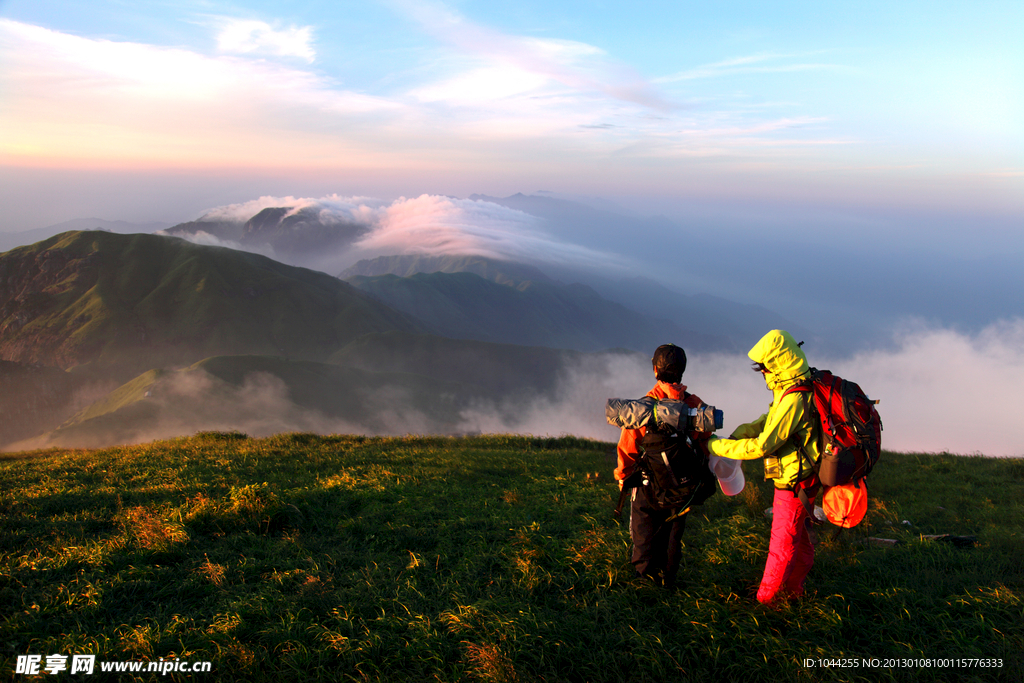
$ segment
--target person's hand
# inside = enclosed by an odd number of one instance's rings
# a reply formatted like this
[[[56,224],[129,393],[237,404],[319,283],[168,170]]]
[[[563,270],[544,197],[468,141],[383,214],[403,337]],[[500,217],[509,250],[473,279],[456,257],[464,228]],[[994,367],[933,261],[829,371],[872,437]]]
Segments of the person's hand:
[[[620,491],[623,489],[624,484],[624,480],[620,479],[618,481],[618,487]]]

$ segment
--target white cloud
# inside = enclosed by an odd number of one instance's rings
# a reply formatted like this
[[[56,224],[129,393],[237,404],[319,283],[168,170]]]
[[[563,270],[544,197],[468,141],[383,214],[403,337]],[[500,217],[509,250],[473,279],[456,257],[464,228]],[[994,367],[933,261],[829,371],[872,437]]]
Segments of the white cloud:
[[[402,110],[401,103],[336,88],[335,84],[312,72],[235,56],[208,56],[184,49],[81,37],[0,18],[0,86],[5,96],[5,107],[0,113],[0,124],[7,132],[0,141],[0,153],[29,154],[106,160],[136,158],[166,162],[180,159],[202,164],[212,157],[222,162],[243,163],[254,159],[287,158],[286,150],[323,155],[325,146],[316,129],[342,121],[363,121],[371,117],[380,125],[388,114]],[[357,156],[358,140],[332,137],[333,151]]]
[[[883,449],[908,452],[943,452],[997,456],[1024,456],[1024,438],[1019,428],[1019,389],[1024,381],[1024,319],[1017,319],[993,325],[973,337],[945,329],[919,328],[899,335],[897,348],[834,361],[811,356],[812,363],[858,383],[871,398],[881,399],[879,409],[885,428],[882,434]],[[297,430],[324,433],[423,433],[438,427],[411,407],[399,388],[376,396],[388,409],[369,413],[401,417],[388,424],[369,426],[340,416],[331,418],[292,403],[281,379],[265,374],[249,375],[241,386],[231,387],[202,373],[178,373],[164,384],[165,392],[153,399],[159,409],[157,421],[129,439],[136,442],[171,437],[204,429],[237,429],[256,436]],[[608,398],[639,398],[654,384],[648,357],[643,354],[591,354],[562,367],[556,392],[528,403],[482,401],[461,412],[457,431],[546,435],[575,435],[615,442],[620,431],[604,422],[604,406]],[[691,392],[725,412],[725,425],[720,435],[726,436],[738,425],[755,419],[767,410],[771,396],[759,374],[750,372],[746,356],[691,354],[683,380]],[[100,446],[118,441],[111,435],[100,443],[74,443],[78,446]],[[44,447],[21,443],[18,448]]]
[[[497,65],[493,67],[482,67],[459,74],[448,80],[434,83],[411,90],[410,95],[424,102],[443,102],[461,106],[486,104],[510,97],[536,92],[546,86],[548,80],[539,75],[512,65]]]
[[[191,103],[207,103],[223,107],[240,98],[247,104],[258,98],[265,102],[286,101],[343,111],[363,111],[395,107],[391,102],[338,89],[331,83],[311,72],[235,57],[211,57],[180,48],[169,48],[139,43],[86,38],[0,18],[0,50],[5,66],[3,79],[13,86],[8,93],[12,102],[36,98],[92,95],[90,101],[106,99],[108,115],[111,101],[121,103],[133,98],[181,105]]]
[[[328,222],[360,222],[368,224],[375,220],[376,212],[386,203],[367,197],[342,197],[335,194],[319,198],[307,198],[263,196],[257,199],[245,202],[215,207],[204,212],[200,219],[204,221],[226,221],[245,222],[263,210],[269,208],[290,208],[292,214],[309,207],[316,207],[320,212],[321,218]]]
[[[898,450],[939,451],[993,455],[1024,455],[1024,433],[1020,428],[1020,387],[1024,385],[1024,319],[1018,318],[993,324],[975,335],[915,325],[898,334],[896,349],[863,353],[833,368],[837,373],[858,382],[869,396],[882,400],[878,407],[884,423],[883,445]]]
[[[400,254],[455,255],[477,255],[497,259],[570,264],[578,266],[599,266],[607,270],[623,263],[620,257],[559,240],[547,232],[542,220],[526,213],[489,202],[428,195],[386,202],[365,197],[345,197],[332,195],[321,198],[306,198],[265,196],[252,201],[213,208],[203,214],[199,220],[245,222],[266,208],[289,208],[292,212],[312,208],[318,211],[322,223],[353,223],[368,226],[368,233],[355,244],[347,260]],[[210,244],[208,236],[198,236],[192,240]]]
[[[464,200],[432,195],[423,195],[413,199],[402,198],[380,210],[374,229],[356,245],[357,250],[374,255],[401,254],[427,254],[431,255],[470,254],[499,259],[565,263],[612,268],[622,260],[618,257],[558,240],[546,232],[541,220],[529,214],[485,201]]]
[[[268,54],[276,56],[297,57],[312,63],[315,59],[315,51],[313,45],[312,26],[300,27],[292,26],[282,29],[276,29],[264,21],[239,19],[221,19],[221,31],[217,35],[218,49],[222,52],[241,54]]]

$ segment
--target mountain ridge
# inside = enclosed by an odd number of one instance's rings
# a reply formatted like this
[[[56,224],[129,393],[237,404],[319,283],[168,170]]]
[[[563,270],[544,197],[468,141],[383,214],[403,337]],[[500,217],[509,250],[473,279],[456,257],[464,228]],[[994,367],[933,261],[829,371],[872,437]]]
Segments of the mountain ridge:
[[[555,283],[556,281],[543,272],[539,267],[519,262],[501,260],[482,256],[457,254],[438,256],[422,254],[399,254],[361,260],[340,273],[338,278],[345,280],[358,276],[371,277],[385,275],[395,275],[399,277],[407,277],[420,273],[428,274],[438,272],[451,274],[461,272],[471,273],[498,284],[517,286],[525,282],[534,282]]]
[[[186,365],[216,354],[265,353],[320,360],[361,334],[390,329],[417,330],[421,326],[407,316],[385,308],[350,285],[324,273],[286,265],[258,255],[225,248],[195,245],[181,239],[156,235],[121,235],[93,231],[64,233],[30,246],[20,247],[0,255],[0,358],[66,368],[91,365],[113,369],[120,367],[119,377],[166,365]]]
[[[234,219],[205,215],[196,220],[177,224],[162,230],[167,235],[186,238],[198,238],[202,232],[224,242],[231,242],[247,250],[273,253],[275,259],[293,263],[320,258],[326,252],[339,252],[349,247],[369,230],[369,225],[352,220],[340,220],[327,217],[316,207],[265,207],[248,218]]]
[[[697,350],[724,350],[730,347],[728,340],[683,329],[668,320],[652,318],[605,299],[585,284],[525,281],[514,287],[491,281],[469,272],[435,272],[399,277],[391,274],[371,277],[353,276],[349,282],[393,308],[417,316],[435,334],[453,338],[590,351],[624,348],[647,352],[671,339]]]

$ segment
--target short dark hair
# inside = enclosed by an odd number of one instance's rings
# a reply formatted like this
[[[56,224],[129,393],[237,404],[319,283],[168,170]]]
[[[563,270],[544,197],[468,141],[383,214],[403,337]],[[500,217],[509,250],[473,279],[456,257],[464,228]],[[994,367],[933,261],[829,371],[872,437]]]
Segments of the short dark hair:
[[[665,344],[657,348],[652,359],[653,368],[658,380],[673,383],[679,383],[686,366],[686,356],[683,349],[673,344]]]

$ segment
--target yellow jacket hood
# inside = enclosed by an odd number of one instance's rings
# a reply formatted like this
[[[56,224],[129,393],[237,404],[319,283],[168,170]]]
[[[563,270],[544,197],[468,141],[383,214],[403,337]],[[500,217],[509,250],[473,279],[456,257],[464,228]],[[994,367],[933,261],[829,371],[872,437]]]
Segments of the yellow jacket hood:
[[[765,476],[773,480],[776,488],[790,489],[798,482],[811,476],[814,472],[811,464],[820,458],[820,426],[810,407],[810,400],[806,392],[795,392],[783,397],[787,388],[810,377],[810,367],[804,353],[789,333],[779,330],[773,330],[764,336],[747,354],[756,363],[761,363],[769,370],[764,379],[773,393],[773,400],[767,413],[754,421],[737,427],[730,438],[713,438],[707,442],[710,452],[721,457],[743,460],[770,458],[777,460],[777,470],[766,461]]]
[[[749,358],[756,363],[761,363],[769,370],[765,378],[767,386],[773,390],[788,386],[809,377],[810,367],[804,352],[788,332],[780,330],[772,330],[759,340],[748,353]]]

